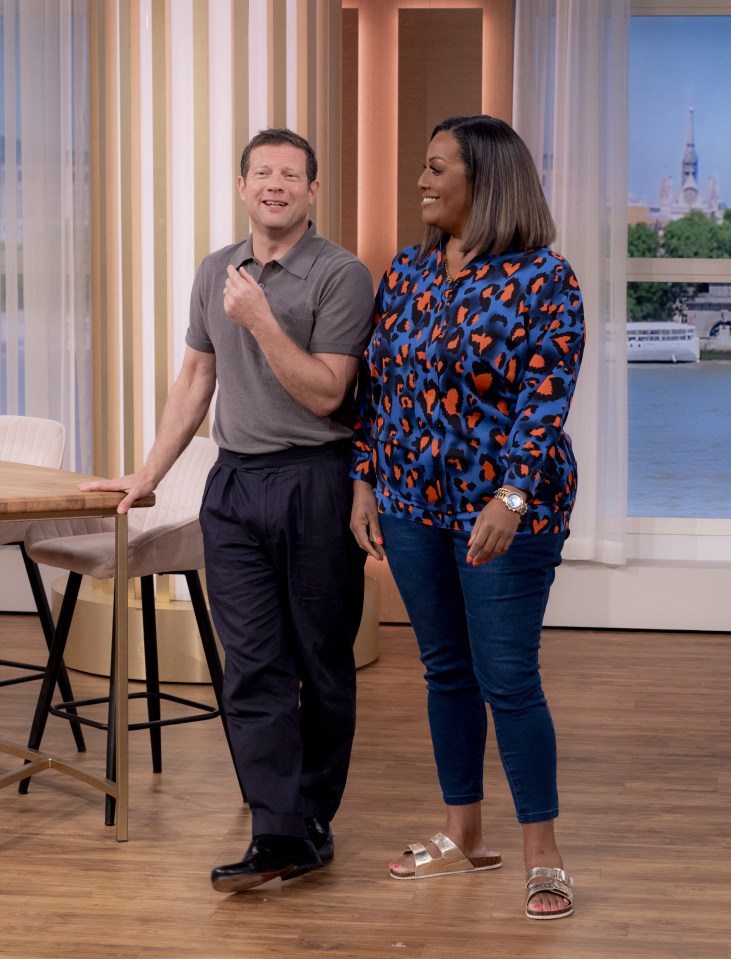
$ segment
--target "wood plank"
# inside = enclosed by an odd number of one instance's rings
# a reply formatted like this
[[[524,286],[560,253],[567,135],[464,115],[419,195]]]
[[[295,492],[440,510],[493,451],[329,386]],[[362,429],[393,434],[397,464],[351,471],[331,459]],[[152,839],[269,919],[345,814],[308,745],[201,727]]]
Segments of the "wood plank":
[[[83,492],[78,489],[79,485],[98,478],[72,472],[3,461],[0,464],[0,515],[14,520],[28,518],[38,519],[46,515],[56,516],[65,511],[77,515],[112,515],[125,494],[117,491],[101,491]],[[151,506],[155,503],[154,493],[135,502],[135,506]]]
[[[532,923],[523,917],[521,838],[491,732],[487,751],[485,820],[491,843],[502,850],[505,866],[496,872],[417,882],[393,882],[386,865],[406,842],[425,839],[443,825],[426,719],[424,685],[411,631],[404,626],[381,628],[379,661],[359,671],[359,718],[348,790],[335,826],[337,853],[333,866],[289,883],[275,883],[239,896],[220,896],[209,886],[210,867],[240,857],[249,839],[250,816],[242,804],[219,723],[211,722],[163,730],[163,774],[151,773],[146,733],[132,734],[130,747],[131,841],[118,845],[103,824],[103,797],[52,770],[35,777],[27,797],[7,788],[0,796],[2,955],[40,959],[313,959],[327,955],[356,959],[530,959],[548,955],[576,959],[731,959],[731,820],[728,793],[731,758],[730,637],[713,634],[607,633],[549,629],[543,641],[543,678],[558,733],[562,812],[556,828],[567,865],[577,882],[577,913],[567,921]],[[34,615],[0,615],[0,655],[14,659],[42,658],[42,637]],[[31,718],[37,683],[1,690],[0,733],[22,741]],[[45,745],[68,753],[70,735],[65,723],[51,719]],[[89,731],[84,766],[103,769],[103,735]],[[71,672],[76,695],[91,696],[106,688],[101,678]],[[211,696],[206,688],[169,687],[201,697]],[[17,760],[0,755],[0,775]]]

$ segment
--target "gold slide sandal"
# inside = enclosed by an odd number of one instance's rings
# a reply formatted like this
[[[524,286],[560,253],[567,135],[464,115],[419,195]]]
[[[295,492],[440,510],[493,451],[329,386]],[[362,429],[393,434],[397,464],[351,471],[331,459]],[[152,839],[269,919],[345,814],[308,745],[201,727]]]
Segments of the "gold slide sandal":
[[[526,882],[526,917],[530,919],[547,920],[562,918],[570,915],[574,912],[573,897],[573,878],[561,868],[541,867],[535,867],[528,872]],[[529,909],[531,899],[540,892],[547,892],[559,895],[567,901],[567,905],[563,909],[540,911]]]
[[[407,873],[403,870],[395,871],[391,868],[390,873],[391,879],[406,880],[428,878],[453,874],[496,869],[502,866],[501,854],[492,852],[483,857],[468,857],[446,836],[440,833],[430,840],[443,854],[438,858],[432,857],[423,844],[409,844],[403,853],[413,853],[415,870]]]

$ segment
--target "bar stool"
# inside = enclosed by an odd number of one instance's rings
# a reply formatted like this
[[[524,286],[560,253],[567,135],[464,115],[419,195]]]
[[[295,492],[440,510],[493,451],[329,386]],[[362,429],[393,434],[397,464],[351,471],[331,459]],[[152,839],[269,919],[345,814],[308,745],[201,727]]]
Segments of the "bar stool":
[[[55,420],[29,416],[1,415],[0,420],[0,460],[59,469],[61,465],[65,441],[65,430],[63,424]],[[25,521],[0,523],[0,546],[15,546],[19,548],[47,647],[50,651],[54,627],[46,593],[37,564],[31,560],[25,549],[24,542],[29,523]],[[46,666],[0,658],[0,666],[23,671],[20,675],[0,680],[0,688],[43,679]],[[65,666],[61,663],[58,678],[59,691],[64,700],[73,700],[73,693]],[[77,750],[83,753],[86,749],[82,729],[72,710],[72,730]]]
[[[222,707],[222,667],[198,572],[203,565],[203,545],[198,514],[207,475],[217,455],[217,446],[212,440],[196,436],[156,489],[156,506],[129,512],[128,577],[140,579],[145,667],[145,692],[133,693],[129,697],[146,699],[148,720],[130,724],[129,730],[149,729],[154,773],[162,771],[161,726],[221,718],[228,739]],[[47,521],[30,523],[25,544],[28,555],[36,562],[70,571],[56,626],[51,661],[58,662],[65,649],[83,574],[104,580],[114,575],[114,521],[107,518]],[[217,705],[216,707],[160,691],[153,576],[170,573],[185,575]],[[107,730],[107,777],[115,779],[113,678],[111,674],[109,696],[52,705],[50,698],[38,701],[29,740],[29,748],[39,749],[49,714],[69,719],[69,709],[109,703],[107,723],[79,715],[80,723]],[[166,701],[188,707],[191,713],[161,719],[160,703]],[[107,796],[105,822],[112,826],[114,818],[114,799]],[[19,791],[26,792],[30,780],[22,780]]]

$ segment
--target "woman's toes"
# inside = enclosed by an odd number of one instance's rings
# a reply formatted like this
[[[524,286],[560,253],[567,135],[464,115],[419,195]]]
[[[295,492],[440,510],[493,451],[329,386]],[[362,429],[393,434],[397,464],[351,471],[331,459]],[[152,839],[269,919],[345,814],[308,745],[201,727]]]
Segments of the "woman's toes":
[[[543,894],[539,894],[532,899],[528,907],[529,911],[542,912],[554,912],[565,908],[567,904],[566,900],[562,897]]]

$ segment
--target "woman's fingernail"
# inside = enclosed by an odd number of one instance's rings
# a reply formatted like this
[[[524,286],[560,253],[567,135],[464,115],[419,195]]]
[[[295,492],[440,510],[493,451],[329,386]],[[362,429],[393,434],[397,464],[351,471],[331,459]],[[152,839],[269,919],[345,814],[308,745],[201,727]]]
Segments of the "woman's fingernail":
[[[383,537],[378,537],[376,538],[376,542],[379,546],[380,545],[383,543]]]

